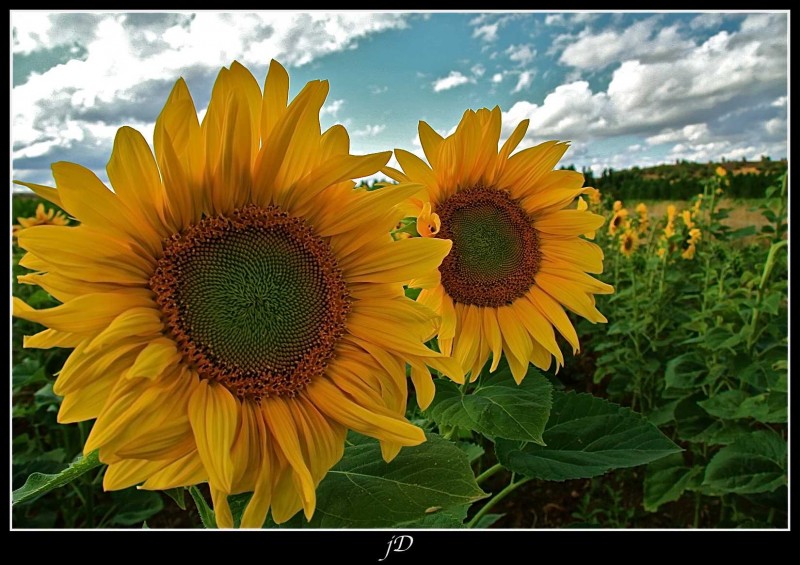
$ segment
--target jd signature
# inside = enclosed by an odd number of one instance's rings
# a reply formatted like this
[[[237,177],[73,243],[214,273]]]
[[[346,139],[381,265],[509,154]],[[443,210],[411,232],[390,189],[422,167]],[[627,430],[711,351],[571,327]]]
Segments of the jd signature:
[[[385,556],[377,561],[383,561],[393,552],[403,552],[408,550],[413,545],[413,538],[408,535],[403,535],[399,536],[394,536],[390,539]]]

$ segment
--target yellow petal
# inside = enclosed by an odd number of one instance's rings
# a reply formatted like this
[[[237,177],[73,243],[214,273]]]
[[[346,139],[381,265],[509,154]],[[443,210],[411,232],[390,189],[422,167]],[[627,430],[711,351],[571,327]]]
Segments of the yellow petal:
[[[573,348],[573,353],[577,353],[580,349],[579,339],[575,330],[572,324],[561,305],[546,293],[533,285],[529,291],[527,298],[561,334]]]
[[[197,450],[209,476],[209,483],[214,488],[230,493],[234,473],[231,450],[238,424],[239,414],[238,401],[222,386],[202,379],[191,397],[188,406],[189,417],[197,444]]]
[[[391,414],[387,410],[378,412],[374,406],[371,410],[363,407],[349,399],[344,393],[326,379],[317,379],[308,386],[305,393],[312,402],[324,413],[329,417],[347,427],[365,435],[382,440],[407,446],[420,444],[425,440],[424,431],[408,422],[404,417]]]
[[[132,128],[125,126],[118,130],[115,138],[111,156],[106,168],[109,179],[119,200],[139,218],[148,222],[151,227],[163,237],[169,235],[166,225],[164,190],[155,160],[148,144],[140,132]]]
[[[505,306],[497,309],[497,318],[506,348],[509,363],[514,378],[517,383],[521,382],[527,371],[528,364],[531,356],[532,346],[530,335],[525,330],[523,325],[514,311],[513,307]]]
[[[290,410],[282,398],[269,398],[261,404],[266,423],[271,433],[285,458],[291,466],[300,484],[300,493],[306,518],[310,519],[313,514],[316,503],[315,485],[310,470],[304,457],[301,445],[301,440],[298,436],[298,430]]]
[[[437,271],[440,264],[450,251],[453,243],[449,240],[430,238],[411,238],[396,241],[390,244],[377,247],[360,255],[357,260],[347,261],[346,274],[348,281],[355,282],[390,283],[401,283],[409,281],[428,271]]]
[[[151,299],[144,294],[100,293],[80,296],[64,304],[49,309],[35,310],[17,297],[13,297],[13,315],[34,322],[39,323],[55,330],[71,333],[82,333],[87,334],[101,330],[109,325],[120,313],[133,309],[137,310],[141,309],[145,310],[147,304],[152,304]]]
[[[99,334],[95,337],[86,349],[87,353],[94,351],[106,344],[111,343],[130,336],[147,336],[160,334],[163,328],[160,313],[157,309],[145,307],[133,307],[120,314]]]
[[[424,363],[414,362],[411,364],[410,377],[414,386],[418,405],[421,410],[426,410],[431,403],[435,395],[435,386],[429,370]]]
[[[438,164],[438,158],[439,150],[443,141],[442,136],[437,133],[430,125],[423,121],[420,121],[418,128],[420,142],[426,157],[432,168],[436,168]]]
[[[177,350],[175,342],[168,338],[159,338],[149,342],[147,346],[139,354],[134,364],[126,374],[126,378],[144,378],[155,379],[171,367],[178,363],[181,357]]]
[[[539,231],[556,236],[567,237],[573,237],[598,229],[605,221],[604,217],[587,211],[571,210],[560,210],[538,219],[534,223],[534,227]]]
[[[140,488],[147,490],[163,490],[193,485],[207,481],[208,475],[200,457],[196,450],[195,450],[150,476]]]
[[[273,59],[270,63],[269,69],[265,81],[261,115],[261,138],[264,143],[269,139],[276,125],[286,110],[288,100],[289,82],[289,78],[288,74],[283,66]]]

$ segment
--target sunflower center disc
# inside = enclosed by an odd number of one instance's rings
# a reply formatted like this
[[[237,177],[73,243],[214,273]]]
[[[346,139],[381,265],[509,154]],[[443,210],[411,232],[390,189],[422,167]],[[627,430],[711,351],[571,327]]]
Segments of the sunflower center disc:
[[[261,207],[249,205],[226,216],[207,217],[165,242],[164,252],[150,281],[169,328],[186,361],[195,367],[201,377],[217,380],[241,397],[293,396],[323,372],[345,327],[349,298],[343,276],[329,247],[302,219],[291,217],[275,206]]]
[[[439,268],[443,286],[454,302],[487,307],[498,307],[510,304],[527,292],[533,283],[541,260],[538,235],[527,213],[505,191],[478,186],[455,193],[436,209],[442,224],[436,237],[453,240],[452,249]]]

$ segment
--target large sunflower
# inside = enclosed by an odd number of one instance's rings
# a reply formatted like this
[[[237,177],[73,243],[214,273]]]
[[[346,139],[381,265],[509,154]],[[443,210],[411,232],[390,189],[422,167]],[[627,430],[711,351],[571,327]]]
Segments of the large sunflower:
[[[462,382],[463,374],[457,363],[422,345],[435,333],[435,313],[404,296],[403,283],[434,284],[450,241],[411,239],[394,241],[389,232],[404,215],[404,200],[422,188],[413,186],[372,191],[355,190],[351,179],[374,173],[389,160],[390,152],[361,156],[350,155],[347,131],[339,124],[321,133],[318,115],[329,88],[326,81],[310,81],[290,103],[287,71],[273,60],[262,92],[252,74],[238,63],[220,71],[202,124],[184,81],[179,79],[155,125],[155,158],[143,136],[129,127],[119,129],[107,169],[113,193],[89,169],[62,161],[51,166],[58,189],[20,182],[76,217],[80,227],[40,226],[20,231],[19,242],[28,252],[20,264],[35,271],[20,281],[41,286],[64,304],[38,312],[15,297],[13,314],[49,328],[25,340],[26,348],[74,347],[53,388],[64,397],[57,419],[65,423],[97,418],[83,452],[99,449],[100,460],[108,464],[103,487],[116,490],[140,483],[147,489],[165,489],[208,481],[220,526],[233,525],[227,494],[254,491],[241,525],[259,528],[271,506],[275,522],[285,522],[301,508],[309,518],[315,509],[315,486],[341,457],[348,428],[379,439],[387,461],[403,447],[424,442],[423,431],[406,420],[406,361],[412,365],[421,405],[431,401],[432,387],[428,365]]]
[[[399,182],[398,190],[410,183],[424,184],[428,190],[416,202],[418,232],[425,238],[452,239],[453,248],[440,267],[441,283],[420,293],[418,300],[441,314],[438,338],[442,352],[453,355],[476,378],[492,353],[491,371],[495,370],[504,351],[516,382],[523,378],[530,362],[543,369],[549,368],[555,356],[557,365],[563,365],[563,356],[555,339],[554,326],[578,352],[579,340],[563,306],[595,323],[607,321],[595,307],[594,294],[613,292],[612,287],[586,274],[603,272],[603,253],[598,246],[580,237],[597,229],[605,219],[585,209],[569,208],[583,191],[583,174],[569,170],[552,170],[567,149],[567,144],[551,141],[510,155],[525,135],[528,119],[519,124],[498,152],[502,112],[497,108],[466,111],[455,132],[445,139],[424,122],[419,123],[419,137],[429,164],[409,152],[398,149],[395,154],[403,172],[387,167],[383,171]]]

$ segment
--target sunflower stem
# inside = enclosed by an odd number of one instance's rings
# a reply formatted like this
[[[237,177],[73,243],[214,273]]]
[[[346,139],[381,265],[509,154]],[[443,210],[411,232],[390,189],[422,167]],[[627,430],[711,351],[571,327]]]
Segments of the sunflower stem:
[[[518,481],[514,482],[514,476],[512,473],[512,478],[510,483],[485,504],[467,524],[467,528],[474,528],[483,516],[487,514],[495,505],[520,486],[533,479],[530,478],[524,478]]]
[[[499,471],[504,468],[500,463],[498,463],[486,470],[476,477],[476,483],[480,484],[490,477],[495,474]]]

